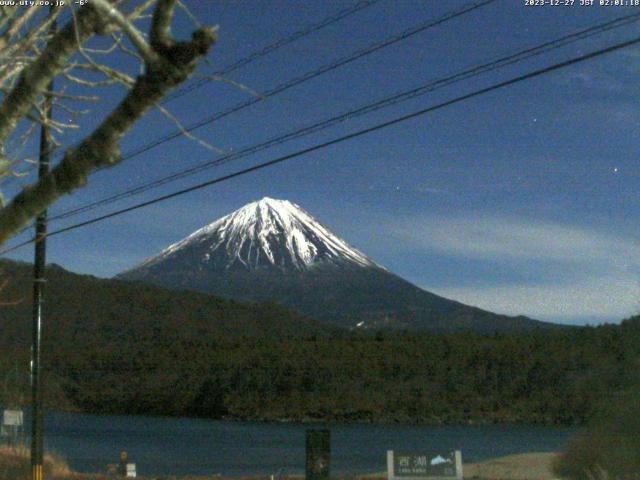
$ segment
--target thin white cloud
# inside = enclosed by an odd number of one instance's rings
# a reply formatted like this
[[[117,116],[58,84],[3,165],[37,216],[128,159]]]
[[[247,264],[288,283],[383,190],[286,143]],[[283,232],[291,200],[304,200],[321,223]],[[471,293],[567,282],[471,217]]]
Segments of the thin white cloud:
[[[538,221],[529,221],[507,217],[480,217],[451,218],[437,217],[414,218],[399,222],[392,230],[411,246],[445,254],[483,260],[544,260],[560,262],[570,262],[602,268],[634,269],[640,266],[640,246],[637,241],[613,235],[582,228]]]
[[[514,315],[523,314],[542,319],[552,320],[588,318],[621,319],[640,312],[640,247],[637,241],[625,237],[584,228],[548,222],[531,221],[510,217],[481,216],[449,218],[432,217],[406,219],[397,223],[392,230],[396,239],[415,251],[499,264],[502,271],[506,269],[527,278],[527,283],[513,283],[506,285],[496,285],[492,279],[478,279],[475,284],[458,287],[431,285],[421,286],[441,295],[496,312]]]
[[[640,312],[640,284],[637,278],[628,275],[624,276],[598,277],[593,276],[569,285],[558,285],[554,284],[530,286],[524,285],[492,286],[488,287],[436,288],[428,289],[440,295],[488,310],[509,315],[525,314],[542,320],[580,322],[584,320],[598,319],[611,321],[624,319]]]

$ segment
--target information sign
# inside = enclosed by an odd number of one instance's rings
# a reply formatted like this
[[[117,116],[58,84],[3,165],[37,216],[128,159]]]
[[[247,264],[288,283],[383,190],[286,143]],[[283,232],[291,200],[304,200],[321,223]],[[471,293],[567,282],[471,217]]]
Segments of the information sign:
[[[462,463],[460,451],[438,452],[426,452],[412,453],[388,451],[387,456],[388,476],[389,480],[396,480],[428,479],[435,480],[439,479],[446,480],[462,480]]]
[[[23,425],[23,412],[20,410],[4,410],[3,419],[3,425],[7,426],[11,426],[18,427]]]

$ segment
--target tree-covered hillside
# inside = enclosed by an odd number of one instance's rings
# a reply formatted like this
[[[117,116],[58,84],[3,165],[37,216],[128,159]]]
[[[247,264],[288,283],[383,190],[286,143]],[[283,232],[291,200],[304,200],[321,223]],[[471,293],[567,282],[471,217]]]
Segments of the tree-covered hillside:
[[[640,316],[617,325],[490,335],[381,332],[373,336],[342,331],[329,332],[274,305],[243,305],[193,293],[173,293],[154,287],[80,277],[55,269],[50,273],[44,348],[50,407],[99,412],[203,416],[214,418],[259,419],[301,419],[428,422],[499,422],[582,423],[602,400],[635,384],[640,365]],[[0,378],[21,378],[25,389],[29,346],[29,299],[15,306],[2,306]],[[28,296],[27,278],[12,277],[2,294],[2,301]]]
[[[72,357],[65,355],[56,356],[53,368],[65,381],[65,390],[74,405],[88,411],[169,414],[248,419],[320,419],[366,421],[449,422],[536,422],[548,424],[580,424],[604,398],[635,381],[640,343],[640,321],[634,320],[620,326],[514,336],[504,335],[484,337],[473,335],[390,335],[267,339],[257,337],[235,338],[188,338],[168,344],[152,337],[133,345],[126,342]]]
[[[127,335],[135,337],[136,341],[147,336],[160,336],[167,341],[177,338],[196,337],[204,335],[275,335],[280,336],[321,334],[330,330],[273,303],[245,304],[207,294],[186,291],[177,292],[150,285],[97,278],[92,276],[74,274],[54,265],[48,268],[44,308],[46,323],[44,327],[45,337],[66,335],[65,342],[73,340],[111,342]],[[0,293],[1,314],[0,319],[3,336],[14,336],[18,339],[30,338],[24,334],[30,330],[32,275],[32,265],[0,260],[0,283],[7,282]]]

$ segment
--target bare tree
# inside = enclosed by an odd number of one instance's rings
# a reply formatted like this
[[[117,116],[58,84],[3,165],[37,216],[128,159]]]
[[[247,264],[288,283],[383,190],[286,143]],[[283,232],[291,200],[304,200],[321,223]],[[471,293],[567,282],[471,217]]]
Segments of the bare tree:
[[[96,169],[117,164],[120,160],[119,142],[135,123],[154,105],[175,121],[159,104],[163,96],[173,88],[186,80],[215,41],[215,29],[196,24],[189,40],[181,41],[174,38],[171,29],[176,9],[180,8],[190,14],[178,0],[144,0],[133,5],[125,0],[92,0],[80,7],[73,7],[73,2],[66,2],[68,6],[49,9],[38,7],[0,6],[0,92],[2,99],[0,106],[0,179],[19,174],[16,170],[16,162],[25,160],[16,154],[39,124],[46,122],[56,136],[56,146],[64,152],[63,157],[47,176],[24,188],[0,209],[0,245],[61,196],[86,184],[88,174]],[[97,88],[111,88],[116,85],[124,87],[125,91],[119,103],[109,108],[109,112],[95,129],[82,133],[82,139],[73,149],[60,140],[68,129],[82,129],[73,118],[85,113],[76,106],[82,102],[95,102],[100,99],[95,93]],[[68,115],[70,121],[53,121],[46,118],[42,98],[48,94],[54,103]],[[49,92],[53,78],[63,86]],[[54,21],[63,24],[59,30],[54,31],[51,26]],[[147,25],[147,34],[140,28],[141,24]],[[134,61],[117,61],[123,56]],[[129,63],[128,71],[120,65]]]

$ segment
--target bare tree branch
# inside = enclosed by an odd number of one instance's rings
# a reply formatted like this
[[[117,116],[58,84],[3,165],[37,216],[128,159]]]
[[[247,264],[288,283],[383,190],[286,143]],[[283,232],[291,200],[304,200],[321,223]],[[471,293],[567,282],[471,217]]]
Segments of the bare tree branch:
[[[14,58],[20,53],[24,53],[28,49],[33,47],[36,39],[41,38],[49,28],[52,22],[56,20],[61,10],[59,9],[46,17],[40,24],[30,30],[25,36],[14,43],[10,44],[4,44],[0,40],[0,60],[4,61],[1,63],[6,63],[7,59]],[[5,40],[6,41],[10,40],[9,36]]]
[[[15,196],[7,206],[0,210],[0,245],[59,197],[85,184],[87,176],[95,169],[120,162],[119,141],[140,117],[157,103],[172,88],[184,81],[193,71],[199,58],[205,55],[216,38],[214,29],[202,28],[195,31],[190,41],[178,42],[171,35],[171,24],[176,2],[172,0],[159,0],[153,15],[149,44],[137,29],[126,26],[127,19],[116,8],[110,9],[107,0],[92,0],[93,8],[87,9],[83,8],[65,28],[52,38],[39,58],[23,70],[19,81],[0,108],[0,146],[20,119],[26,115],[38,94],[44,91],[49,80],[54,76],[63,72],[70,57],[93,33],[110,33],[113,26],[123,30],[145,61],[145,71],[136,78],[131,89],[120,103],[90,135],[85,138],[77,148],[68,149],[62,161],[47,175]],[[109,72],[100,69],[104,75],[117,75],[113,71]]]
[[[16,127],[19,120],[26,115],[31,106],[36,100],[38,95],[44,92],[52,78],[63,70],[67,61],[76,50],[76,40],[85,41],[94,32],[101,29],[102,21],[93,8],[83,8],[77,16],[77,22],[70,22],[57,34],[52,38],[44,52],[30,65],[24,68],[18,82],[0,106],[0,145],[4,144],[8,136]]]
[[[221,154],[225,153],[224,150],[214,146],[202,139],[187,130],[177,118],[168,110],[161,105],[157,104],[154,106],[166,117],[171,120],[178,129],[182,135],[198,144],[208,150],[216,153]]]
[[[157,0],[147,0],[138,6],[131,12],[127,16],[128,21],[134,21],[142,16],[155,4]]]
[[[144,37],[127,18],[124,17],[120,11],[115,8],[106,0],[92,0],[92,5],[98,9],[125,32],[144,60],[146,62],[150,64],[154,63],[158,61],[158,55],[147,42]]]
[[[10,24],[4,33],[0,37],[0,49],[5,48],[11,38],[23,27],[24,27],[29,20],[38,10],[34,8],[30,8],[23,11],[24,13],[20,16],[12,16]]]
[[[158,4],[153,15],[150,36],[150,41],[153,48],[158,51],[163,51],[173,46],[173,40],[171,36],[171,24],[177,0],[158,0]]]

